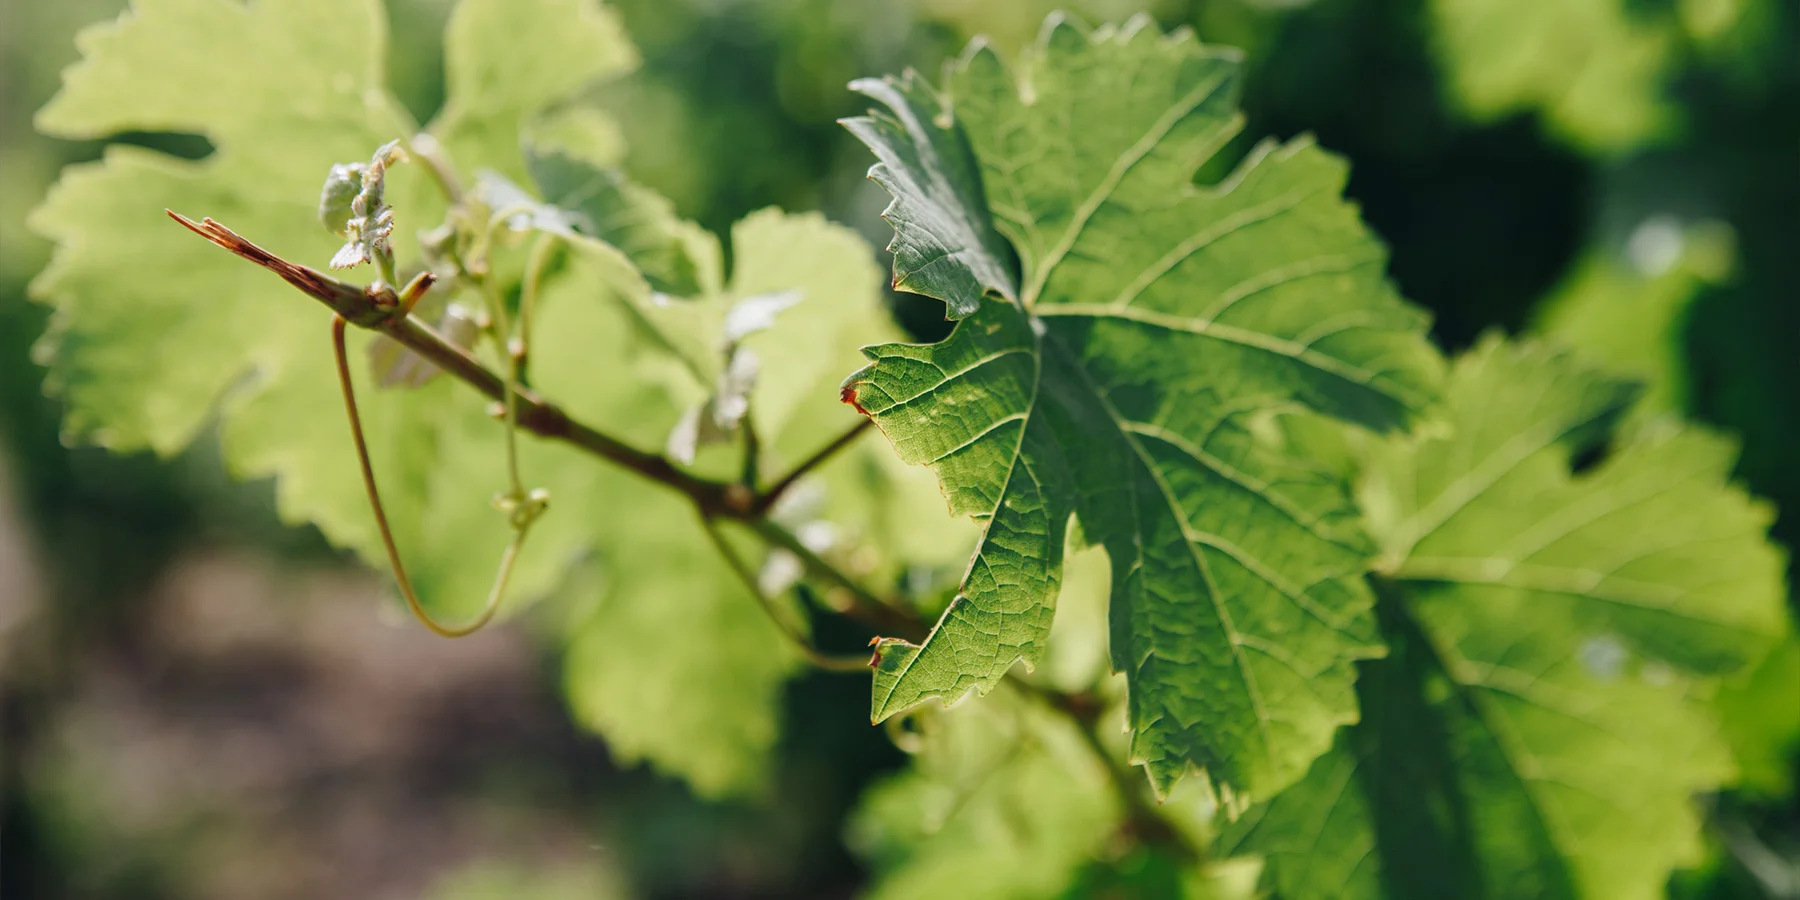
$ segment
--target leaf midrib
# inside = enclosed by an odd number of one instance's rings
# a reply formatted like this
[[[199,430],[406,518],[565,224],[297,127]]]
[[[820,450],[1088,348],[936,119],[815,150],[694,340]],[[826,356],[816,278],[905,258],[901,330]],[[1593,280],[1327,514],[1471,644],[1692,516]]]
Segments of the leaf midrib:
[[[1060,317],[1088,318],[1099,320],[1114,319],[1211,338],[1280,356],[1395,401],[1410,409],[1419,409],[1425,405],[1425,399],[1412,391],[1390,382],[1376,385],[1390,370],[1370,370],[1322,353],[1307,345],[1251,330],[1133,307],[1118,308],[1108,305],[1078,303],[1039,305],[1031,313],[1039,318]]]
[[[1054,345],[1067,359],[1069,369],[1076,372],[1108,417],[1118,434],[1162,493],[1168,514],[1175,520],[1184,545],[1208,589],[1208,598],[1226,631],[1231,654],[1240,674],[1257,720],[1257,731],[1272,774],[1281,768],[1275,753],[1275,744],[1271,729],[1272,719],[1266,708],[1258,682],[1250,668],[1240,640],[1242,634],[1224,603],[1220,589],[1208,563],[1192,541],[1187,539],[1189,525],[1178,512],[1179,508],[1171,489],[1132,434],[1125,426],[1126,419],[1112,406],[1084,366],[1080,365],[1077,358],[1045,329],[1045,336],[1039,339],[1040,353],[1045,345]],[[1134,516],[1134,545],[1141,549],[1146,542]],[[1133,661],[1139,668],[1148,657]],[[1150,648],[1149,655],[1155,655],[1155,648]]]

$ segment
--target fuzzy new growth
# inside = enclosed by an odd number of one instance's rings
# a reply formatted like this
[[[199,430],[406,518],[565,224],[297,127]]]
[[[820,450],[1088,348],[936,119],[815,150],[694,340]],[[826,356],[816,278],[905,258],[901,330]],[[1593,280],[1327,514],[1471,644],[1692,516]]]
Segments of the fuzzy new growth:
[[[322,224],[334,234],[346,238],[346,242],[329,261],[330,269],[346,269],[372,261],[382,264],[384,279],[391,282],[392,257],[391,236],[394,229],[394,210],[384,202],[386,167],[406,158],[397,140],[380,147],[368,163],[339,163],[332,167],[323,186],[319,206],[319,216]]]

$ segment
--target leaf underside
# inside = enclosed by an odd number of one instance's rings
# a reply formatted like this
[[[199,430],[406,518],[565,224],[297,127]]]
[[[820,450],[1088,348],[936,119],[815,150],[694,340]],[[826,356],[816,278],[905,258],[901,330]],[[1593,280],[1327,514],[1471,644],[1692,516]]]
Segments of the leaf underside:
[[[1130,681],[1131,754],[1161,792],[1197,768],[1226,793],[1266,796],[1297,777],[1355,711],[1353,661],[1381,653],[1361,575],[1371,551],[1340,479],[1284,455],[1268,426],[1286,415],[1323,414],[1379,429],[1398,425],[1432,402],[1436,357],[1424,339],[1425,317],[1399,300],[1383,277],[1385,254],[1341,197],[1344,165],[1305,140],[1259,147],[1224,184],[1197,186],[1192,174],[1240,128],[1233,97],[1240,66],[1234,53],[1155,33],[1144,21],[1093,32],[1054,18],[1015,72],[979,42],[951,68],[941,96],[914,75],[860,86],[889,110],[847,123],[882,159],[871,175],[892,192],[897,285],[941,298],[962,321],[943,343],[868,347],[869,364],[846,381],[846,397],[874,419],[905,461],[932,466],[955,514],[973,517],[985,530],[959,593],[922,646],[888,640],[879,647],[872,712],[877,721],[931,697],[947,703],[992,687],[1015,662],[1038,663],[1054,609],[1068,520],[1111,557],[1111,656]]]

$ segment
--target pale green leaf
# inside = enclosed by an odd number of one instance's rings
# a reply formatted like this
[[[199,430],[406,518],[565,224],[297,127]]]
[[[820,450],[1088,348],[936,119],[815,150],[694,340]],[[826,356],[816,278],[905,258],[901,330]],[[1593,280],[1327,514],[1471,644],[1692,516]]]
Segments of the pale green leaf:
[[[279,475],[278,502],[285,519],[316,521],[332,540],[378,554],[373,527],[356,481],[326,336],[327,314],[279,280],[216,249],[162,217],[164,207],[217,217],[281,254],[322,265],[338,243],[319,226],[312,211],[332,163],[364,159],[402,127],[384,103],[365,103],[365,95],[379,96],[384,32],[377,4],[364,0],[271,0],[250,6],[221,0],[151,0],[114,22],[83,32],[84,60],[68,72],[64,88],[39,115],[38,127],[57,136],[89,137],[129,130],[181,130],[205,135],[217,152],[192,163],[135,148],[111,147],[101,163],[69,168],[29,224],[58,245],[52,263],[33,284],[33,295],[58,310],[36,353],[49,368],[47,388],[65,401],[64,434],[72,441],[173,454],[187,444],[210,416],[222,416],[227,465],[240,476]],[[440,389],[370,396],[365,411],[378,470],[391,473],[403,461],[430,460]],[[412,485],[393,483],[400,532],[411,531]]]
[[[576,105],[566,107],[546,115],[527,127],[521,139],[528,153],[560,154],[578,159],[598,168],[612,168],[622,165],[626,151],[625,139],[618,123],[610,116],[588,106]]]
[[[1163,792],[1188,770],[1201,769],[1228,794],[1268,795],[1295,778],[1355,713],[1353,661],[1380,653],[1361,576],[1369,551],[1339,477],[1294,461],[1259,435],[1269,417],[1310,409],[1379,428],[1430,404],[1437,358],[1423,337],[1425,317],[1400,301],[1383,278],[1384,252],[1340,197],[1345,167],[1307,141],[1262,146],[1221,186],[1193,185],[1193,171],[1236,132],[1236,56],[1181,35],[1161,37],[1143,23],[1089,33],[1056,19],[1014,74],[978,44],[950,71],[946,97],[979,165],[994,219],[1024,261],[1016,300],[979,271],[933,272],[932,289],[957,286],[949,305],[977,308],[945,341],[931,346],[883,345],[865,351],[873,362],[846,382],[847,395],[876,420],[905,461],[933,466],[955,512],[982,522],[985,531],[960,593],[922,647],[894,640],[881,645],[872,711],[878,720],[931,697],[948,702],[991,687],[1015,662],[1038,663],[1052,618],[1070,516],[1112,560],[1111,658],[1130,678],[1131,754]],[[890,214],[900,235],[924,221],[935,235],[982,235],[989,208],[969,205],[969,193],[903,189]],[[897,170],[937,159],[917,142],[952,143],[953,132],[904,129],[865,123],[896,186],[950,181],[936,172]],[[947,244],[943,267],[993,260],[993,252]],[[886,96],[905,107],[926,89],[916,83]],[[934,223],[967,218],[954,232]]]
[[[85,31],[83,61],[69,71],[63,89],[39,115],[38,127],[58,137],[92,137],[130,130],[176,130],[203,134],[217,151],[195,163],[129,147],[111,147],[102,163],[70,168],[31,218],[32,228],[58,244],[53,262],[33,285],[34,295],[58,311],[37,353],[50,369],[46,387],[66,401],[65,433],[71,440],[172,454],[186,445],[209,418],[219,416],[226,464],[238,477],[275,477],[283,519],[315,522],[332,542],[355,548],[376,566],[385,562],[358,478],[331,361],[326,312],[276,278],[198,239],[162,217],[163,208],[218,218],[284,258],[319,265],[337,242],[318,225],[313,209],[332,164],[367,159],[376,147],[415,128],[381,83],[386,35],[379,4],[370,0],[145,0],[120,20]],[[476,396],[441,383],[416,391],[377,391],[364,383],[360,398],[370,449],[397,537],[430,606],[450,616],[479,606],[504,540],[478,543],[452,523],[503,523],[489,504],[500,471],[490,455],[466,464],[489,476],[471,486],[454,456],[498,449],[499,429]],[[468,134],[496,131],[573,91],[573,75],[519,82],[540,84],[527,93],[497,94],[483,84],[497,76],[476,47],[454,51],[450,118]],[[554,44],[529,57],[529,65],[567,68],[585,80],[629,62],[631,49],[612,31],[613,43]],[[388,197],[404,235],[429,227],[442,209],[415,165],[390,172]],[[527,4],[511,14],[519,28],[592,35],[609,17],[590,3]],[[459,8],[450,43],[474,21],[504,14],[514,5],[471,0]],[[549,567],[528,561],[515,583],[526,596],[546,590],[566,556]],[[468,158],[471,164],[519,168],[516,137],[499,159]],[[370,335],[351,334],[352,358],[364,360]]]
[[[1692,795],[1727,784],[1734,771],[1706,695],[1712,677],[1754,662],[1786,628],[1780,554],[1765,540],[1770,511],[1727,485],[1733,449],[1719,438],[1666,425],[1621,439],[1593,469],[1571,476],[1571,457],[1604,444],[1635,390],[1542,347],[1488,341],[1457,363],[1447,390],[1451,433],[1390,441],[1373,448],[1364,496],[1390,572],[1377,609],[1391,656],[1363,664],[1357,690],[1364,716],[1299,784],[1225,830],[1224,849],[1267,855],[1266,883],[1281,897],[1660,898],[1670,870],[1699,852],[1699,825]]]
[[[1393,577],[1408,581],[1447,581],[1484,596],[1532,595],[1533,610],[1559,613],[1606,630],[1650,657],[1701,674],[1731,672],[1761,657],[1783,628],[1781,557],[1763,538],[1774,513],[1724,484],[1736,454],[1729,441],[1663,423],[1638,430],[1595,470],[1572,480],[1568,474],[1569,454],[1605,443],[1610,423],[1636,391],[1628,384],[1602,378],[1534,344],[1518,350],[1491,340],[1461,362],[1448,399],[1460,407],[1453,420],[1456,435],[1402,447],[1371,461],[1364,503]]]
[[[603,540],[600,601],[591,613],[572,621],[564,673],[565,686],[575,719],[603,734],[614,754],[627,763],[647,759],[659,770],[682,777],[702,796],[754,793],[765,785],[770,756],[779,735],[782,687],[803,662],[699,533],[700,521],[685,498],[609,471],[586,501],[592,516],[612,519]],[[746,541],[740,551],[748,555],[752,545]]]
[[[363,159],[385,141],[411,132],[379,82],[384,37],[373,0],[263,0],[250,6],[224,0],[147,0],[120,23],[89,32],[86,58],[40,120],[44,128],[70,137],[169,127],[206,135],[218,152],[194,164],[130,148],[110,150],[104,163],[70,170],[32,221],[59,245],[35,292],[57,307],[56,326],[39,350],[68,409],[66,429],[72,439],[175,453],[213,416],[220,418],[226,463],[239,476],[274,476],[283,517],[317,524],[329,539],[386,568],[361,486],[332,366],[327,311],[270,275],[211,246],[161,217],[163,207],[216,217],[280,255],[319,265],[337,242],[319,227],[314,208],[331,164]],[[514,603],[547,593],[566,581],[571,561],[593,559],[600,574],[600,603],[570,636],[571,696],[584,722],[603,728],[621,755],[645,759],[711,793],[744,792],[760,785],[775,735],[782,685],[800,661],[709,547],[686,500],[612,470],[568,447],[521,435],[520,468],[528,486],[548,488],[552,506],[531,532],[508,592]],[[510,532],[490,499],[506,488],[502,429],[477,394],[444,378],[416,390],[377,390],[365,369],[367,333],[351,333],[353,367],[376,471],[403,556],[426,605],[452,622],[481,605]],[[623,65],[611,18],[589,3],[507,4],[467,0],[456,18],[446,144],[465,170],[523,171],[516,129],[587,80]],[[629,304],[586,256],[573,256],[545,282],[533,336],[532,383],[576,414],[641,447],[655,447],[695,390],[669,377],[665,348],[641,342]],[[788,246],[824,276],[795,275],[824,304],[857,289],[872,299],[873,267],[868,246],[832,233],[823,244]],[[435,224],[443,208],[416,165],[390,172],[388,197],[405,235]],[[499,72],[470,35],[519,40],[519,31],[492,31],[502,19],[526,33],[582,39],[537,41],[518,80]],[[852,419],[828,387],[812,399],[826,414]]]

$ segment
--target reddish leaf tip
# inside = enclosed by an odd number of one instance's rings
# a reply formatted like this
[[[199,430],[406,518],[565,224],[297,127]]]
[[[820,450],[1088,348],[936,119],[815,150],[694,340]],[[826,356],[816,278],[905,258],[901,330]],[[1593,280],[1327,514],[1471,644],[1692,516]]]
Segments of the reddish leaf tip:
[[[840,401],[852,406],[859,413],[866,416],[870,415],[869,411],[862,406],[857,398],[856,389],[856,385],[854,383],[843,386],[840,392]]]

